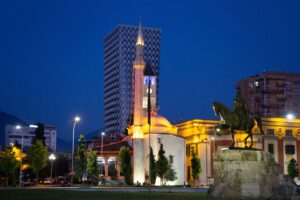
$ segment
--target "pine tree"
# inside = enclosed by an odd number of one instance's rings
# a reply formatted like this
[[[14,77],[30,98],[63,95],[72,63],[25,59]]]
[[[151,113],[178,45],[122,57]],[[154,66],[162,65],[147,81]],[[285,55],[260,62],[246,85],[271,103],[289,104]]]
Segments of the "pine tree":
[[[149,161],[150,163],[150,182],[153,186],[155,184],[156,180],[156,167],[155,156],[154,156],[152,147],[150,147]]]
[[[171,155],[169,155],[168,165],[168,169],[166,173],[165,180],[168,181],[175,181],[177,178],[177,174],[173,167],[173,156]]]
[[[97,156],[97,151],[92,151],[87,154],[87,169],[86,169],[88,174],[91,179],[92,183],[94,183],[94,181],[97,177],[98,173]]]
[[[201,163],[200,158],[199,159],[195,153],[193,153],[191,161],[192,174],[193,180],[197,180],[199,177],[202,171],[201,167]]]
[[[165,155],[165,152],[163,148],[163,144],[161,142],[160,147],[160,149],[158,153],[158,160],[156,162],[156,170],[157,174],[159,177],[161,181],[161,185],[164,185],[164,182],[165,176],[168,170],[168,161]]]
[[[33,144],[40,140],[45,147],[45,142],[44,129],[44,125],[41,123],[37,123],[37,128],[35,130],[35,136],[32,141],[32,145]]]
[[[120,164],[121,171],[125,177],[125,183],[129,185],[133,184],[132,183],[132,178],[131,180],[132,175],[131,158],[130,152],[128,147],[122,146],[119,152],[118,159],[118,160]]]
[[[298,174],[297,161],[295,159],[291,159],[288,164],[288,175],[292,178],[294,178],[298,176]]]
[[[78,142],[78,146],[76,151],[75,164],[76,176],[81,180],[83,175],[86,171],[87,161],[85,150],[85,143],[84,145],[85,140],[83,135],[80,135]]]

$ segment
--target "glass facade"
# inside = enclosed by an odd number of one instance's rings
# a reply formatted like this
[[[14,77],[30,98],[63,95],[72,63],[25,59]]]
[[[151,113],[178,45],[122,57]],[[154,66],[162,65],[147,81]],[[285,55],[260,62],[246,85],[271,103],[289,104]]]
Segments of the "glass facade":
[[[132,88],[133,73],[132,69],[135,56],[135,48],[138,30],[138,26],[119,25],[105,37],[104,42],[104,120],[105,132],[109,133],[113,132],[119,134],[123,133],[128,126],[133,109]],[[161,30],[153,28],[143,28],[143,33],[145,45],[144,54],[144,59],[146,63],[150,64],[157,76],[157,87],[159,84],[160,50]],[[156,93],[158,97],[158,89]]]

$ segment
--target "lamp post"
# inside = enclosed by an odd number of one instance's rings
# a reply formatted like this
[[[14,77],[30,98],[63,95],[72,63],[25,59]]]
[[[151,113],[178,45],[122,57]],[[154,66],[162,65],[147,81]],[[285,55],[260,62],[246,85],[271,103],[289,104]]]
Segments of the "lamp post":
[[[19,179],[19,187],[23,186],[21,185],[22,177],[22,162],[23,146],[23,134],[22,127],[19,125],[18,124],[15,128],[21,132],[21,147],[20,160],[20,164]]]
[[[100,173],[101,179],[103,177],[102,170],[102,164],[103,162],[102,161],[104,161],[103,152],[103,138],[105,134],[105,132],[101,132],[101,154],[102,162],[101,160],[100,167],[100,171],[101,175]]]
[[[73,185],[73,181],[74,169],[74,164],[73,166],[74,158],[74,141],[75,129],[77,122],[81,121],[80,120],[80,117],[78,116],[77,115],[74,119],[73,129],[72,134],[72,154],[71,169],[71,185]]]
[[[50,177],[50,187],[52,184],[52,176],[53,162],[56,158],[57,157],[53,154],[52,153],[49,157],[49,159],[51,163]]]

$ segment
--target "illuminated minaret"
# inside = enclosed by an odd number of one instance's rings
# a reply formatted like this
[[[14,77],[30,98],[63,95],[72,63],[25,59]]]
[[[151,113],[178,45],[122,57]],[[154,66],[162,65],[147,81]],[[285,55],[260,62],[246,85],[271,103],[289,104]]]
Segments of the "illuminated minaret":
[[[134,76],[134,102],[133,125],[133,150],[134,148],[133,157],[133,165],[134,167],[133,178],[134,184],[138,182],[142,184],[145,180],[144,152],[144,136],[142,128],[143,126],[143,108],[144,76],[144,70],[145,66],[144,57],[144,42],[141,23],[140,23],[139,27],[137,40],[136,45],[136,55],[135,60],[133,64]]]

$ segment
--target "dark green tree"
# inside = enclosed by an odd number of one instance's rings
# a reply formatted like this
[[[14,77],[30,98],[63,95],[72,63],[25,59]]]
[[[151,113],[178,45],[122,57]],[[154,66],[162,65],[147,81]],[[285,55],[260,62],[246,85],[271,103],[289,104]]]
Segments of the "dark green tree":
[[[35,130],[35,136],[32,141],[32,144],[37,143],[35,142],[39,140],[40,141],[41,141],[44,146],[45,146],[45,142],[44,129],[44,125],[41,123],[37,123],[36,126],[37,124],[37,128]]]
[[[65,176],[69,171],[69,163],[67,158],[62,155],[58,155],[56,160],[55,161],[55,165],[53,162],[53,174],[56,176]]]
[[[173,164],[173,160],[174,156],[170,155],[169,157],[168,164],[168,169],[165,176],[165,180],[166,182],[169,181],[175,181],[177,178],[177,174],[175,170],[174,169]]]
[[[9,184],[8,183],[10,178],[12,180],[12,184],[15,185],[16,181],[16,178],[17,170],[20,166],[20,162],[17,160],[15,155],[11,147],[7,148],[3,151],[0,154],[0,173],[4,174],[5,181],[4,179],[5,185]]]
[[[158,160],[156,162],[156,171],[158,176],[159,176],[161,183],[161,185],[164,185],[164,181],[166,174],[168,170],[168,161],[165,155],[165,152],[163,148],[163,144],[161,142],[160,147],[160,149],[158,153]]]
[[[76,150],[75,163],[75,169],[76,175],[81,181],[83,175],[86,171],[87,164],[87,160],[85,150],[85,139],[83,135],[80,135],[78,142],[78,146]]]
[[[156,165],[155,156],[154,156],[152,147],[150,147],[149,162],[150,160],[150,182],[153,186],[155,184],[156,180],[156,174],[157,176],[156,169]]]
[[[298,172],[297,161],[295,159],[291,159],[288,164],[288,175],[292,178],[294,178],[298,176]]]
[[[125,183],[129,185],[133,184],[132,183],[132,173],[131,158],[130,151],[128,147],[124,146],[123,145],[120,149],[118,157],[118,160],[122,174],[125,176]]]
[[[111,176],[112,180],[116,180],[117,178],[116,163],[117,162],[112,161],[110,163],[109,161],[108,168],[108,175]]]
[[[198,179],[202,171],[201,167],[201,163],[200,158],[198,158],[196,154],[193,151],[191,162],[192,173],[193,181]]]
[[[48,151],[47,147],[43,145],[42,141],[38,140],[28,148],[28,159],[30,167],[33,171],[35,173],[36,173],[37,182],[38,184],[39,172],[39,171],[47,165],[47,161]]]
[[[96,179],[98,175],[99,169],[98,171],[97,158],[97,151],[90,151],[87,155],[87,168],[86,170],[93,184]]]

